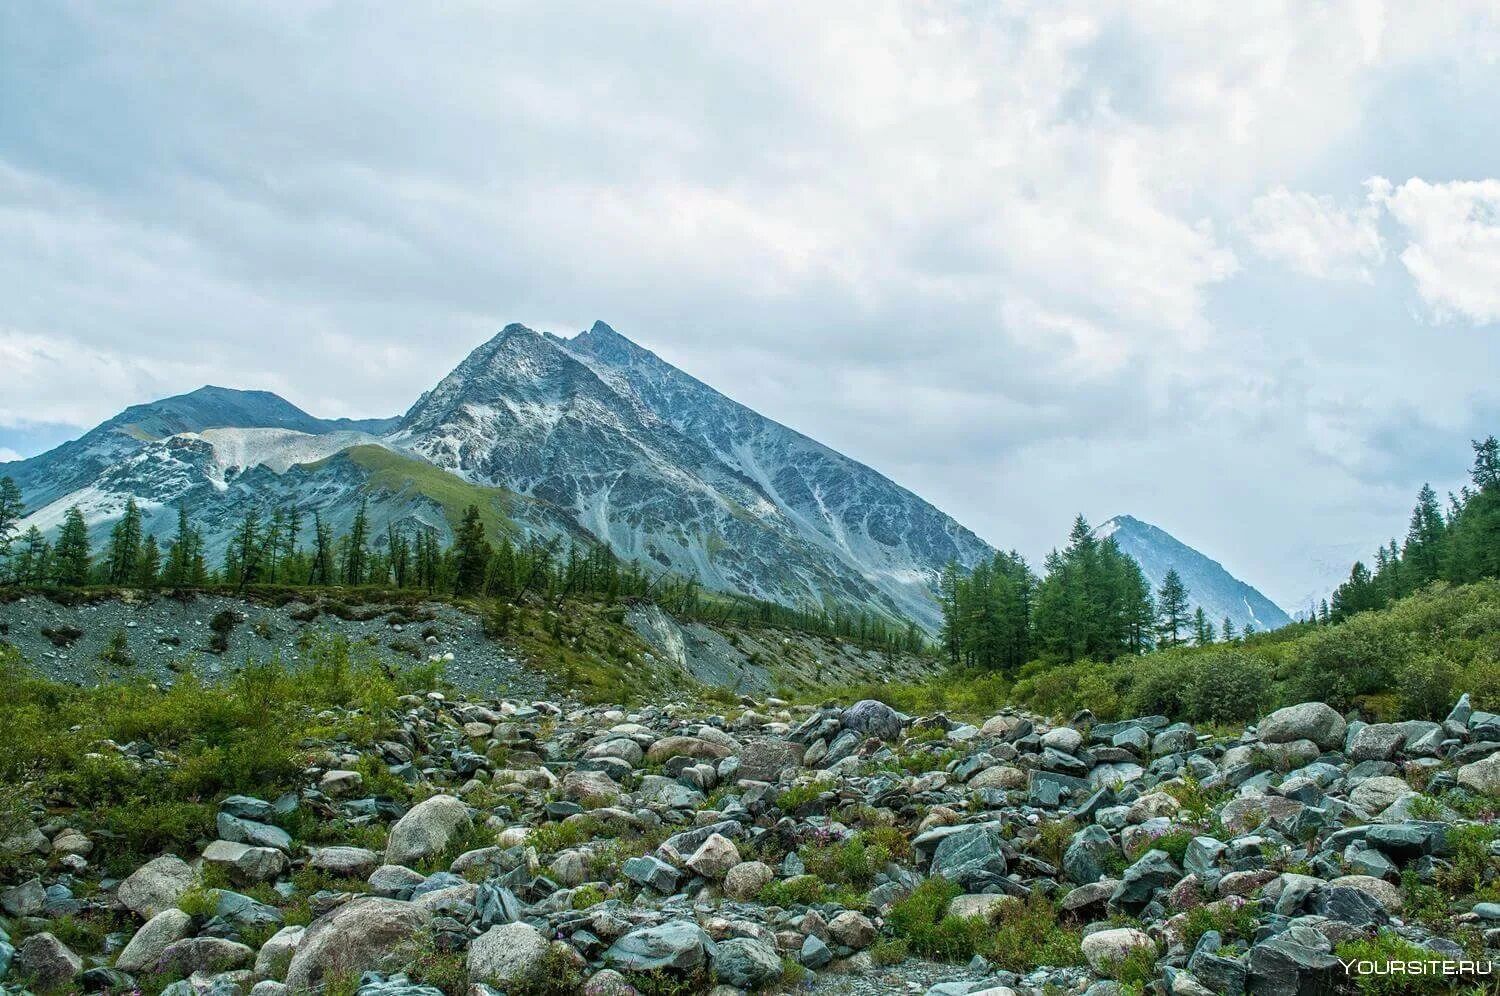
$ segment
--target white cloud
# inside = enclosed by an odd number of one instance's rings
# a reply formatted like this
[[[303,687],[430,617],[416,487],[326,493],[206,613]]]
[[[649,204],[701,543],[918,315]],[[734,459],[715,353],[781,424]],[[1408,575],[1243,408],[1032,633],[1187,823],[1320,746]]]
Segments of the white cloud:
[[[22,455],[14,450],[0,445],[0,463],[10,462],[23,459]]]
[[[1433,183],[1414,177],[1392,189],[1387,183],[1382,200],[1392,217],[1402,226],[1408,243],[1398,257],[1415,282],[1418,292],[1440,322],[1461,316],[1478,325],[1500,321],[1500,179]]]
[[[1373,279],[1372,268],[1385,260],[1385,248],[1379,229],[1379,199],[1385,187],[1372,182],[1367,203],[1357,208],[1341,208],[1331,197],[1291,191],[1281,185],[1256,198],[1238,227],[1260,256],[1283,263],[1301,274],[1323,279],[1347,279],[1370,283]]]

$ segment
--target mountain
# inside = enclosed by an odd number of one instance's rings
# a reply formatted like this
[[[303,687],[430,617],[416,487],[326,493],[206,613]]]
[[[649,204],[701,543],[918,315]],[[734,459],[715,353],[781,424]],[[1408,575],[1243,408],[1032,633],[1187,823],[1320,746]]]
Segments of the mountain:
[[[792,604],[839,602],[912,617],[930,625],[938,619],[931,591],[942,565],[954,558],[967,566],[989,551],[983,541],[939,511],[875,472],[722,396],[600,323],[569,341],[513,325],[476,350],[410,410],[386,442],[474,482],[503,486],[569,511],[576,522],[621,555],[698,577],[710,587]]]
[[[1095,534],[1099,539],[1113,538],[1119,547],[1139,563],[1154,592],[1161,584],[1168,571],[1175,568],[1189,590],[1190,608],[1202,607],[1217,629],[1227,616],[1241,632],[1248,623],[1263,631],[1286,625],[1292,621],[1285,612],[1255,588],[1231,575],[1223,566],[1157,527],[1128,515],[1119,515],[1096,527]]]
[[[222,553],[237,522],[251,509],[296,503],[308,521],[315,510],[339,530],[364,503],[378,536],[389,522],[431,528],[449,538],[465,506],[478,503],[492,532],[604,543],[623,557],[700,579],[706,587],[802,606],[840,605],[937,624],[933,591],[939,571],[951,559],[968,567],[991,550],[977,536],[912,493],[870,469],[721,395],[598,322],[571,340],[512,325],[476,349],[397,420],[318,420],[273,394],[212,387],[128,409],[77,439],[30,460],[7,465],[32,513],[23,526],[57,527],[67,507],[78,504],[100,540],[132,497],[143,508],[146,530],[164,537],[175,527],[176,509],[185,504],[203,528],[210,557]]]
[[[206,386],[195,391],[128,408],[81,436],[36,457],[6,464],[6,474],[16,480],[31,507],[47,504],[97,480],[112,466],[144,449],[148,444],[182,433],[218,428],[277,428],[312,434],[339,432],[383,433],[395,425],[396,419],[330,420],[315,418],[273,393]]]

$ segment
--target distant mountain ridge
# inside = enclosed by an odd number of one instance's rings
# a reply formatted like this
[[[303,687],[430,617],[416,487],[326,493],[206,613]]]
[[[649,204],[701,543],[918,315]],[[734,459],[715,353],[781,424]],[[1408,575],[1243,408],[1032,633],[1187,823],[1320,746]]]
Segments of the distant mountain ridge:
[[[1221,564],[1182,542],[1160,528],[1128,515],[1118,515],[1095,528],[1098,539],[1113,538],[1121,550],[1136,560],[1154,591],[1159,588],[1168,571],[1175,568],[1189,590],[1190,609],[1201,606],[1217,631],[1228,617],[1241,632],[1248,623],[1262,631],[1286,625],[1292,621],[1288,614],[1254,587],[1230,574]]]
[[[147,531],[165,536],[183,503],[204,528],[210,555],[222,552],[238,520],[251,508],[292,502],[341,529],[363,503],[378,535],[386,523],[422,525],[450,535],[465,502],[478,503],[494,529],[520,536],[598,540],[628,558],[700,578],[705,586],[801,606],[840,605],[937,624],[934,590],[941,567],[952,559],[967,567],[992,551],[979,537],[915,495],[876,472],[725,397],[599,322],[571,340],[512,325],[477,348],[398,419],[330,420],[313,417],[273,393],[212,387],[130,408],[76,439],[36,457],[7,465],[32,513],[26,523],[53,529],[68,505],[79,504],[100,540],[132,497],[143,507]]]

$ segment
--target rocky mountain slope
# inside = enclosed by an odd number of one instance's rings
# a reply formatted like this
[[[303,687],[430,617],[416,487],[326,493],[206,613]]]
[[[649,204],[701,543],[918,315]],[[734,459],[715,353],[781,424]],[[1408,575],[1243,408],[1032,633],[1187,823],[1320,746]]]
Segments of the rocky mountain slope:
[[[1157,527],[1127,515],[1120,515],[1096,527],[1095,534],[1100,539],[1113,538],[1120,548],[1139,563],[1154,592],[1170,570],[1175,568],[1189,590],[1191,608],[1201,606],[1217,629],[1225,618],[1231,619],[1240,632],[1249,624],[1262,631],[1287,625],[1291,620],[1288,614],[1255,588],[1233,576],[1218,563]]]
[[[708,587],[808,608],[835,604],[936,624],[938,611],[932,593],[938,573],[950,559],[970,565],[990,548],[935,508],[871,470],[720,395],[601,324],[569,341],[512,325],[478,348],[398,420],[318,420],[271,394],[211,388],[129,409],[76,440],[33,459],[7,465],[33,515],[22,525],[55,529],[68,506],[78,504],[101,540],[131,497],[144,507],[148,531],[164,537],[175,527],[176,509],[186,504],[203,527],[209,556],[218,557],[246,510],[296,503],[309,523],[314,510],[340,530],[366,502],[378,534],[390,522],[433,528],[448,537],[466,503],[479,503],[493,531],[604,542],[622,556],[698,578]]]
[[[1351,964],[1399,961],[1438,985],[1380,992],[1480,991],[1486,960],[1500,957],[1496,833],[1479,818],[1500,794],[1500,718],[1459,703],[1445,723],[1353,724],[1321,702],[1285,707],[1237,738],[1210,735],[1156,716],[1062,726],[1008,710],[969,721],[903,715],[874,700],[809,707],[766,698],[726,716],[679,702],[634,709],[415,690],[372,716],[358,703],[323,709],[282,782],[257,795],[224,792],[197,806],[203,832],[176,826],[176,851],[132,852],[84,797],[21,810],[2,840],[0,980],[35,991],[245,992],[277,996],[324,987],[368,996],[813,990],[822,993],[1035,996],[1051,993],[1296,994],[1352,991]],[[81,765],[122,778],[191,779],[198,757],[101,738]]]

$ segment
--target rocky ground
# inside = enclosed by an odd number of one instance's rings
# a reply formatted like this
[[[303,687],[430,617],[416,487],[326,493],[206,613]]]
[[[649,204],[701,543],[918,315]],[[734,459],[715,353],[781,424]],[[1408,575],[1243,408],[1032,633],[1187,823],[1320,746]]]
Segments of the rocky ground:
[[[566,679],[552,664],[547,648],[529,652],[511,640],[489,638],[481,618],[468,608],[439,600],[395,600],[358,595],[339,597],[307,593],[299,597],[243,597],[203,593],[184,596],[126,591],[96,596],[71,592],[67,598],[27,593],[0,602],[0,640],[15,645],[37,672],[55,680],[88,684],[139,676],[163,683],[188,668],[211,680],[252,660],[276,655],[295,663],[309,634],[339,634],[398,666],[439,660],[447,682],[470,693],[526,699],[568,692]],[[655,605],[645,604],[619,609],[620,622],[598,621],[595,627],[611,631],[599,639],[678,684],[694,683],[762,696],[782,687],[801,688],[891,680],[919,680],[932,674],[932,660],[915,655],[886,653],[810,634],[744,626],[679,622]]]
[[[814,708],[761,698],[716,716],[685,704],[633,709],[501,700],[435,692],[401,698],[388,734],[364,758],[345,741],[309,742],[302,790],[273,800],[234,796],[219,802],[216,835],[188,853],[160,855],[116,880],[90,860],[101,845],[96,829],[62,809],[40,813],[5,845],[12,855],[1,891],[0,975],[8,991],[151,990],[268,996],[315,989],[366,996],[435,996],[446,993],[646,993],[794,989],[831,993],[924,992],[934,996],[1075,993],[1284,994],[1355,991],[1346,963],[1482,963],[1500,949],[1500,851],[1494,826],[1500,792],[1500,718],[1459,703],[1445,723],[1362,724],[1314,702],[1277,711],[1243,734],[1214,736],[1152,716],[1100,724],[1084,713],[1063,726],[1011,712],[963,723],[944,716],[906,717],[873,700]],[[172,763],[146,745],[101,743],[94,748],[137,767]],[[1385,992],[1449,992],[1464,979],[1432,975],[1400,979]],[[101,937],[78,929],[87,922],[115,925]]]

